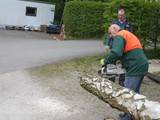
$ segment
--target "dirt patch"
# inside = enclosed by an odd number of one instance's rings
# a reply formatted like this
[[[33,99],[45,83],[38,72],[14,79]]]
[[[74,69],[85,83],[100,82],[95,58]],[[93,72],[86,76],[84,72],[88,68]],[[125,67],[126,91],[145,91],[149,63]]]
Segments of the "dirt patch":
[[[160,89],[160,84],[159,84],[156,82],[146,77],[145,77],[142,84],[141,90],[141,94],[145,95],[146,96],[151,100],[160,102],[160,97],[159,93]],[[160,74],[160,66],[159,68],[160,64],[160,60],[158,60],[152,59],[154,60],[149,60],[149,69],[148,71],[155,74],[160,77],[159,72]]]
[[[57,120],[102,120],[105,118],[109,117],[113,117],[117,119],[119,118],[118,113],[119,115],[119,111],[110,107],[109,105],[100,100],[95,96],[82,88],[79,83],[80,78],[79,78],[83,73],[79,72],[77,68],[77,62],[73,62],[65,61],[66,62],[62,62],[54,64],[46,65],[39,67],[30,70],[30,75],[35,79],[34,81],[40,89],[44,92],[46,92],[46,97],[48,97],[52,99],[56,99],[60,103],[64,103],[65,105],[65,109],[61,104],[57,105],[57,107],[61,107],[63,108],[57,111],[53,111],[54,114],[57,114],[56,119]]]
[[[160,60],[152,59],[154,60],[149,60],[149,70],[148,71],[152,73],[155,73],[160,72]]]

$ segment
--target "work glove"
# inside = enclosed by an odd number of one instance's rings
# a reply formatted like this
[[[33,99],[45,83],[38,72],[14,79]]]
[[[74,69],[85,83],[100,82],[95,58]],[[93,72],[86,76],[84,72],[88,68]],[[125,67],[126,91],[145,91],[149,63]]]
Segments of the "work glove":
[[[101,59],[100,63],[101,61],[101,65],[105,65],[104,59]]]
[[[109,53],[111,48],[110,46],[106,46],[105,49],[107,53]]]

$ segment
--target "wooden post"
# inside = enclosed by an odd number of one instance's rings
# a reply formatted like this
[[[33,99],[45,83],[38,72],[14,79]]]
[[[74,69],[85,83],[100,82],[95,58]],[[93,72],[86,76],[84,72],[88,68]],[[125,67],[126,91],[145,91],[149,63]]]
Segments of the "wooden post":
[[[117,109],[125,112],[130,114],[135,120],[160,120],[160,103],[158,102],[151,101],[146,98],[146,96],[141,95],[133,91],[120,86],[121,85],[119,85],[99,76],[94,76],[88,75],[81,78],[80,83],[83,88],[95,95],[99,98],[105,102],[111,104],[109,105]]]

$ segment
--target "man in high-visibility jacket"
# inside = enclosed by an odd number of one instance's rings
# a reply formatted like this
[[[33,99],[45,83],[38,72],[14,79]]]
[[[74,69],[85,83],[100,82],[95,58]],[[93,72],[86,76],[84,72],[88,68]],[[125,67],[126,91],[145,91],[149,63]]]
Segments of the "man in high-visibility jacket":
[[[124,29],[130,31],[132,34],[133,30],[132,25],[131,20],[130,22],[127,18],[126,20],[126,13],[124,8],[122,8],[118,10],[118,19],[117,20],[112,22],[112,24],[118,24],[116,25],[120,26],[121,29]],[[106,47],[105,47],[107,52],[109,53],[109,52],[112,47],[112,42],[113,42],[110,36],[111,35],[108,35],[106,41]],[[120,74],[119,77],[118,81],[119,79],[119,84],[122,86],[124,86],[125,75],[124,74]],[[115,82],[115,78],[110,78],[109,80],[113,82]],[[116,64],[115,62],[114,64]]]
[[[113,63],[119,60],[121,61],[122,65],[126,70],[124,85],[126,88],[133,90],[138,93],[140,93],[140,89],[142,81],[144,77],[148,70],[148,61],[143,51],[142,46],[140,42],[137,37],[130,32],[126,30],[120,29],[120,27],[118,25],[114,24],[109,27],[109,34],[110,36],[113,40],[113,44],[110,55],[104,59],[101,60],[101,65]],[[122,120],[131,120],[130,116],[125,113],[122,117]]]

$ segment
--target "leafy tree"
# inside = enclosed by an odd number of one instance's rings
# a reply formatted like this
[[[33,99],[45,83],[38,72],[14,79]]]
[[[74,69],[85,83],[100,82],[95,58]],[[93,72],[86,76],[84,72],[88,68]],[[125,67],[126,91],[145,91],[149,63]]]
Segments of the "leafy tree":
[[[160,14],[160,4],[156,2],[153,2],[151,5],[149,2],[150,10],[149,15],[150,15],[149,19],[151,20],[150,23],[149,38],[153,42],[155,51],[157,50],[157,43],[159,42],[158,38],[160,37],[160,16],[159,18]]]
[[[160,13],[160,4],[156,2],[144,2],[143,6],[144,7],[140,8],[140,13],[139,17],[140,19],[139,24],[140,22],[139,27],[139,29],[137,31],[138,36],[143,39],[142,40],[144,50],[145,50],[145,46],[151,45],[154,44],[154,48],[156,51],[157,46],[158,38],[160,35],[160,17],[159,19]]]

